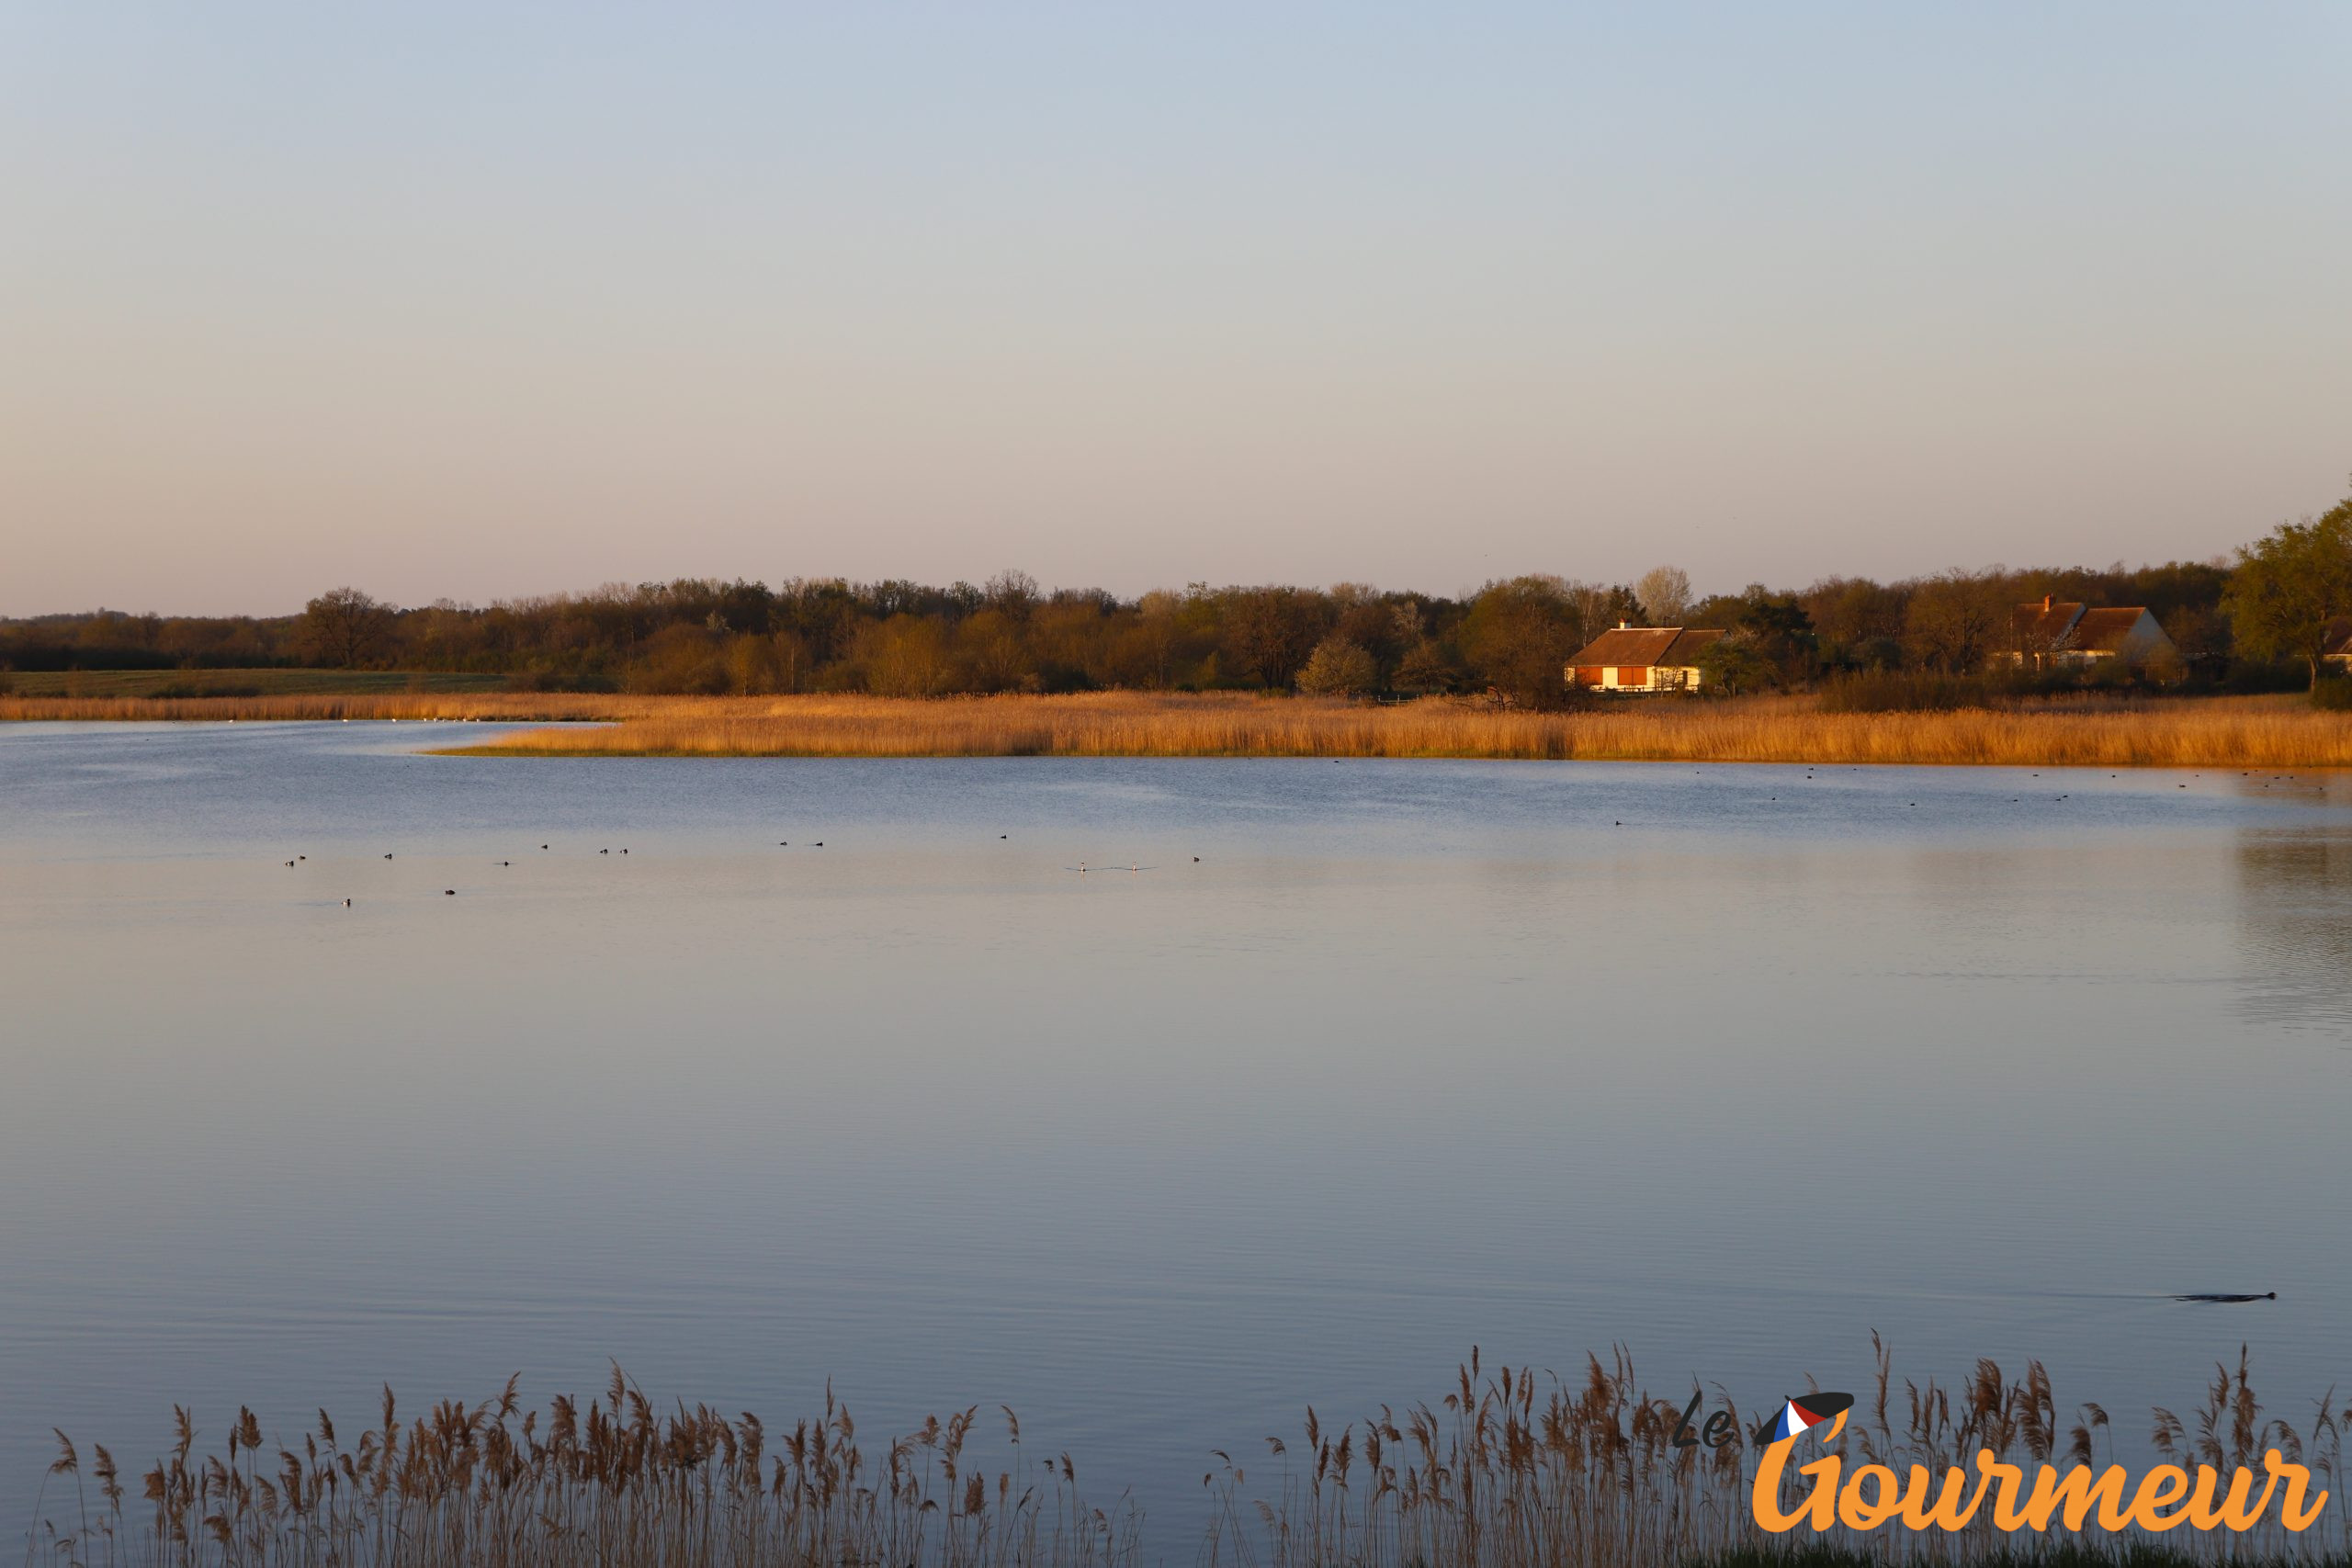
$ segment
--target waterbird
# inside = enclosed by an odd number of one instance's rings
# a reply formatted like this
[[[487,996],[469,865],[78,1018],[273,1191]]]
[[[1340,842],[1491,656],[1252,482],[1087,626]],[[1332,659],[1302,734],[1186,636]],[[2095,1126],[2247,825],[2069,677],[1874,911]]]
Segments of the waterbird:
[[[344,907],[347,908],[352,907],[352,901],[348,897],[343,900]]]
[[[511,866],[511,861],[502,861],[497,863],[503,867]]]
[[[389,860],[394,858],[392,853],[387,852],[381,857]]]
[[[307,856],[298,854],[297,861],[307,861]]]
[[[455,889],[445,889],[445,896],[455,896]]]
[[[296,865],[296,862],[291,860],[283,863],[287,867],[291,868]]]
[[[549,848],[549,844],[542,843],[541,848],[544,852]]]
[[[1193,855],[1192,859],[1194,863],[1200,863],[1201,857],[1197,855]]]

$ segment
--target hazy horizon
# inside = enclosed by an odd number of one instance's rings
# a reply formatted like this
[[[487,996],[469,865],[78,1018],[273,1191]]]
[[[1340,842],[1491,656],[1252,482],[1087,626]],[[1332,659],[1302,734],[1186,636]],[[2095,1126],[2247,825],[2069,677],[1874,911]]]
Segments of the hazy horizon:
[[[1616,581],[1671,560],[1708,590],[1986,566],[2204,559],[2342,498],[2352,464],[2352,214],[2341,198],[2352,9],[2299,3],[2204,12],[2111,5],[1889,13],[1864,6],[1585,8],[1203,6],[1153,15],[1018,6],[632,12],[501,3],[332,15],[289,5],[0,7],[0,615],[87,610],[282,614],[345,581],[401,604],[489,600],[679,576],[981,579],[1005,567],[1127,595],[1188,581],[1363,581],[1444,593],[1529,570]]]

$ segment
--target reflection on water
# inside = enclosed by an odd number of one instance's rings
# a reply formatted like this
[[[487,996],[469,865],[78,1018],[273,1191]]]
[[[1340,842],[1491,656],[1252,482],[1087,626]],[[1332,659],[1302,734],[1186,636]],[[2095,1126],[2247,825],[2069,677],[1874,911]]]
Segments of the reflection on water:
[[[2295,829],[2253,829],[2242,834],[2238,854],[2240,879],[2238,910],[2248,973],[2244,1001],[2247,1016],[2262,1023],[2318,1029],[2352,1042],[2352,828],[2307,826]]]
[[[2334,781],[1985,771],[1279,761],[484,761],[413,755],[437,733],[403,725],[0,730],[0,1519],[25,1517],[52,1424],[141,1455],[177,1401],[214,1428],[242,1402],[290,1432],[319,1404],[362,1412],[388,1379],[411,1398],[480,1397],[519,1371],[529,1397],[600,1386],[615,1357],[651,1393],[790,1418],[842,1388],[869,1430],[909,1430],[927,1411],[1010,1402],[1035,1443],[1077,1455],[1090,1493],[1131,1485],[1185,1551],[1205,1454],[1332,1412],[1430,1395],[1473,1342],[1496,1360],[1566,1371],[1620,1339],[1660,1391],[1701,1377],[1757,1405],[1802,1382],[1861,1386],[1877,1327],[1914,1377],[2046,1358],[2063,1402],[2177,1403],[2247,1341],[2262,1392],[2287,1405],[2346,1380],[2335,1312],[2352,1275],[2334,1219],[2352,1083],[2343,975],[2352,801]],[[2260,1308],[2184,1306],[2180,1292],[2276,1292]]]

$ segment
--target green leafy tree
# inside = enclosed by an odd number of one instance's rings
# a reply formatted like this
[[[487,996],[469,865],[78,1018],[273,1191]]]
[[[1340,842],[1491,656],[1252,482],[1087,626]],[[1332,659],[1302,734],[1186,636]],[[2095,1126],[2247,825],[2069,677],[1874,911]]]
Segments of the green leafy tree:
[[[1758,584],[1749,588],[1735,625],[1747,645],[1769,666],[1780,684],[1798,685],[1813,677],[1818,656],[1818,641],[1808,612],[1792,598],[1772,596]]]
[[[1774,681],[1773,667],[1747,635],[1736,633],[1716,639],[1698,654],[1696,667],[1700,674],[1699,688],[1703,694],[1739,695],[1762,690]]]
[[[2312,688],[2317,688],[2331,621],[2352,613],[2352,498],[2316,519],[2279,525],[2269,536],[2242,548],[2222,601],[2240,649],[2257,659],[2299,659],[2308,664]]]

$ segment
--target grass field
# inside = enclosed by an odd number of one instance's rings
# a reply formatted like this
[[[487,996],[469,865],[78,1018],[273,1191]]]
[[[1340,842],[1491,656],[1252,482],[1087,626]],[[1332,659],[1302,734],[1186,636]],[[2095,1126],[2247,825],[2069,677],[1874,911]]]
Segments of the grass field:
[[[514,756],[1276,756],[1869,763],[2304,768],[2352,766],[2352,714],[2318,711],[2298,696],[2222,697],[2189,700],[2061,699],[1951,712],[1826,713],[1809,697],[1627,700],[1556,715],[1504,711],[1453,698],[1382,705],[1237,694],[1107,694],[922,700],[812,696],[734,698],[403,690],[220,697],[0,697],[0,720],[458,719],[556,724],[454,750],[459,754]]]

